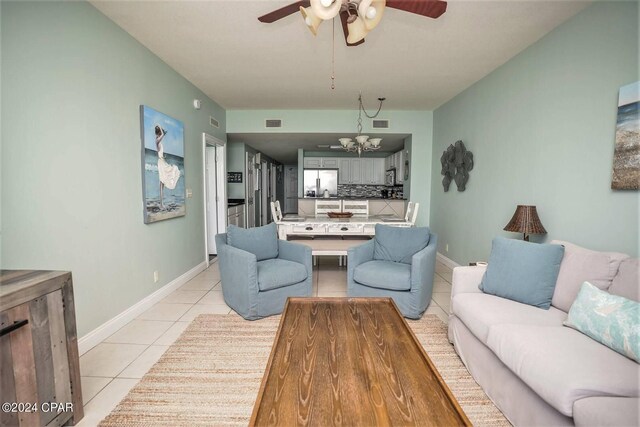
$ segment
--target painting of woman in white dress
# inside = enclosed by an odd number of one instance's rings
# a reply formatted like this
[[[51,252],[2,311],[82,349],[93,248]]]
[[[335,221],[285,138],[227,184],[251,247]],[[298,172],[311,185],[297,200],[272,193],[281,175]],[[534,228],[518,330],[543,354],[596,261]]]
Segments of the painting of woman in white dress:
[[[141,110],[144,174],[143,172],[144,214],[145,224],[185,215],[184,154],[184,128],[181,122],[146,106],[141,106]]]

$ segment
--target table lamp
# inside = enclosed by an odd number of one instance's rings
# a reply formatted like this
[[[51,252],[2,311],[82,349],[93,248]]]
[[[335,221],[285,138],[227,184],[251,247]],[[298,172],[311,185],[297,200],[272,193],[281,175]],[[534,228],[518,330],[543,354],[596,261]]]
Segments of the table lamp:
[[[529,241],[529,234],[546,234],[547,232],[541,222],[537,213],[536,206],[518,205],[514,214],[510,221],[504,228],[505,231],[516,232],[523,233],[523,241]]]

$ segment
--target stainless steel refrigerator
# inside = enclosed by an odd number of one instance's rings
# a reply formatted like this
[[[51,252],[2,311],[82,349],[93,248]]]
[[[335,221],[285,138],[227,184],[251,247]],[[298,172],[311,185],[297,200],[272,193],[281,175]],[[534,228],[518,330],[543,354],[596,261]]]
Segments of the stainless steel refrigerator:
[[[328,190],[330,196],[335,197],[337,196],[338,177],[338,169],[304,169],[304,176],[303,191],[304,197],[322,197],[325,190]]]

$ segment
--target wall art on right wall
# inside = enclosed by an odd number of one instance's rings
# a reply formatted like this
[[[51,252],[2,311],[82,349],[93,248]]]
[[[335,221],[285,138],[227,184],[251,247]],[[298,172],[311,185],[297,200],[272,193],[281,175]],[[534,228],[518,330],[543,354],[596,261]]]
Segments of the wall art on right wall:
[[[611,188],[617,190],[636,190],[640,189],[640,82],[636,82],[620,88],[617,117],[616,133]]]

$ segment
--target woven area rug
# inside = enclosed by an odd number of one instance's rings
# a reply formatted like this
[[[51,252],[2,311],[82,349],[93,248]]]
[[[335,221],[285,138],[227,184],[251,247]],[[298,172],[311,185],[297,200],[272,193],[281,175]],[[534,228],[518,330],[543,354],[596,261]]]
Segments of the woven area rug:
[[[178,339],[110,414],[100,423],[101,427],[122,426],[210,426],[247,425],[249,420],[271,349],[279,321],[279,315],[257,321],[246,321],[237,315],[205,315],[198,316]],[[510,425],[469,374],[448,341],[446,325],[435,315],[425,315],[420,321],[409,321],[409,324],[471,421],[476,426],[506,426]]]

